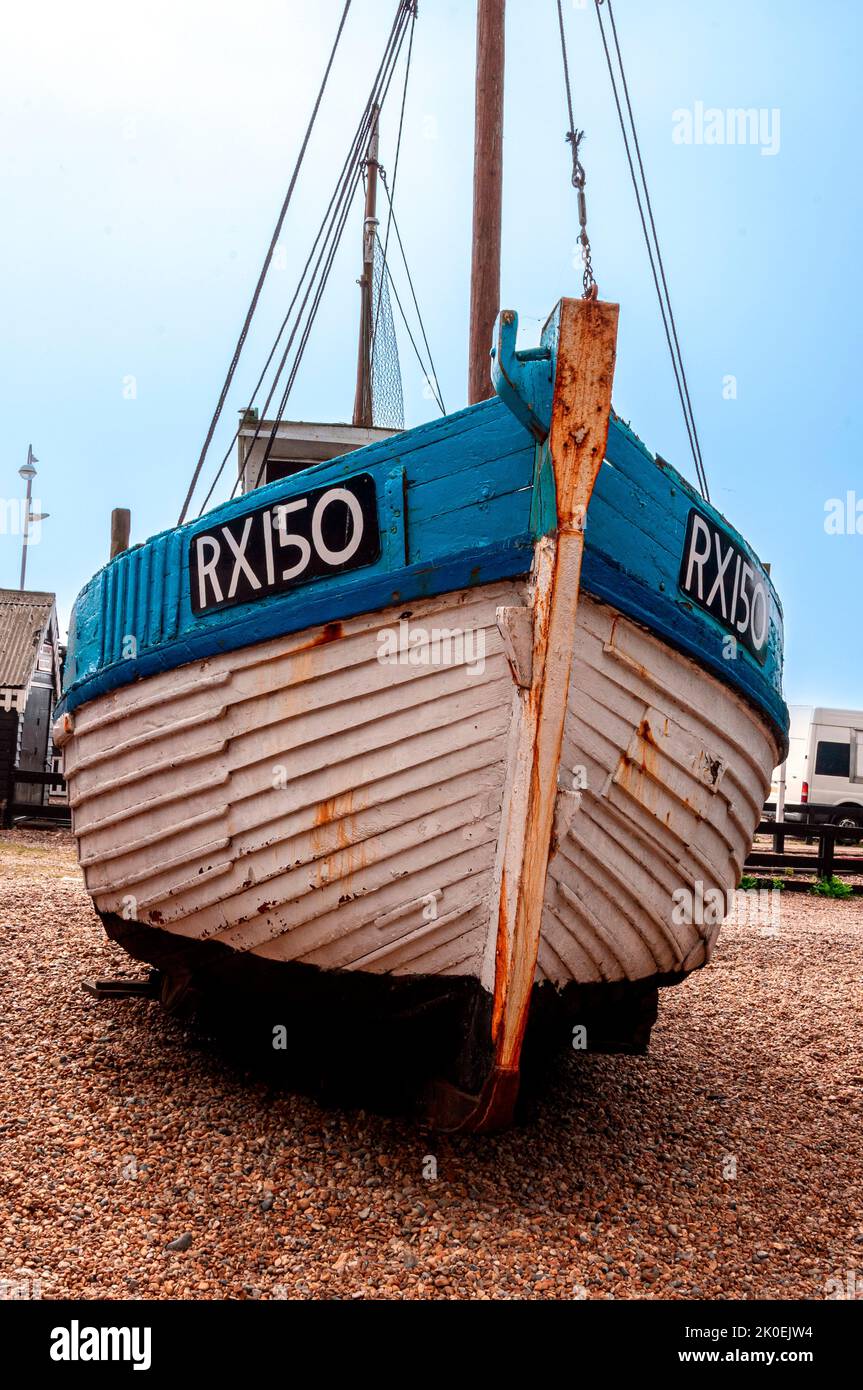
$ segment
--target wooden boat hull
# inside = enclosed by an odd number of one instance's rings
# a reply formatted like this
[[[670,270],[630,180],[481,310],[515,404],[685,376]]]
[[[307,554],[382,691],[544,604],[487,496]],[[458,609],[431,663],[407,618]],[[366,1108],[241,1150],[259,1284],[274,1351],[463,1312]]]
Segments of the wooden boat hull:
[[[524,1043],[584,1026],[588,1048],[646,1046],[658,986],[676,982],[708,960],[719,928],[715,914],[678,913],[679,900],[735,889],[782,745],[781,619],[774,593],[761,654],[726,655],[728,627],[679,589],[687,518],[720,527],[677,474],[652,458],[618,422],[605,467],[607,403],[599,443],[573,387],[572,357],[587,352],[562,342],[584,319],[593,334],[604,327],[591,308],[560,322],[545,443],[536,383],[518,379],[523,365],[498,341],[503,400],[463,413],[474,458],[449,464],[448,488],[481,532],[471,551],[452,537],[455,515],[435,535],[452,550],[437,567],[424,565],[423,490],[442,469],[426,433],[400,436],[399,501],[388,500],[400,550],[380,557],[381,580],[333,579],[331,591],[259,600],[242,626],[228,614],[196,616],[188,608],[166,558],[182,541],[160,538],[107,571],[81,604],[70,686],[55,735],[64,746],[74,826],[88,889],[111,936],[164,973],[164,1001],[214,1000],[245,1014],[244,1029],[266,1048],[289,1027],[297,1050],[338,1067],[371,1047],[392,1061],[392,1028],[400,1027],[399,1064],[415,1083],[435,1082],[435,1116],[452,1127],[492,1128],[511,1116]],[[148,634],[129,671],[115,656],[129,630]],[[379,453],[392,474],[390,445],[364,450],[370,478]],[[627,524],[625,566],[617,531]]]
[[[286,1020],[324,1012],[331,1036],[334,1008],[342,1029],[400,1024],[415,1077],[448,1076],[466,1094],[483,1064],[494,990],[495,880],[514,686],[496,617],[499,608],[525,601],[524,586],[501,583],[436,600],[347,622],[338,635],[322,631],[286,637],[171,672],[89,703],[77,718],[65,763],[86,885],[112,937],[166,974],[165,998],[267,999],[270,1011],[258,1014],[261,1042]],[[581,596],[556,809],[555,849],[548,864],[535,981],[553,1000],[533,1003],[546,1030],[585,1024],[588,1046],[636,1045],[655,984],[677,981],[709,959],[719,923],[673,923],[674,893],[736,887],[779,751],[769,725],[694,663],[592,596]],[[404,643],[406,634],[438,631],[462,632],[466,660],[433,665],[433,650]],[[403,651],[390,663],[391,634],[403,635]],[[423,1027],[405,1023],[422,1005]]]

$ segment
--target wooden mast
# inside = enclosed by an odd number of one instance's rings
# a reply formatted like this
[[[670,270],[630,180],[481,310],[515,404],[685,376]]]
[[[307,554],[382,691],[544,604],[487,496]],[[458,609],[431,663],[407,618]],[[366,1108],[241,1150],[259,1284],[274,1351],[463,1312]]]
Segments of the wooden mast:
[[[468,387],[468,403],[473,404],[492,396],[489,361],[494,325],[500,306],[501,221],[502,215],[504,59],[505,49],[505,0],[478,0],[477,21],[474,187]]]
[[[372,344],[374,332],[373,311],[374,257],[375,241],[378,223],[376,211],[379,141],[379,122],[380,108],[376,105],[373,110],[371,131],[366,159],[366,191],[363,236],[363,271],[359,282],[361,290],[361,306],[356,389],[352,422],[354,426],[367,427],[373,426],[372,373]]]

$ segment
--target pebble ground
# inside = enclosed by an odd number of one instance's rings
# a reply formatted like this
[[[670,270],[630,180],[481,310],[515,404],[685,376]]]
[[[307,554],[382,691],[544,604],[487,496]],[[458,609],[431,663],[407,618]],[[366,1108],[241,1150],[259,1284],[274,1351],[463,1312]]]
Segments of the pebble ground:
[[[745,926],[726,928],[712,965],[663,997],[649,1057],[565,1057],[550,1072],[527,1125],[490,1138],[443,1139],[404,1119],[324,1109],[308,1098],[275,1089],[221,1057],[202,1035],[143,1000],[97,1002],[80,989],[82,977],[140,972],[103,934],[82,887],[70,836],[17,830],[0,835],[0,1279],[27,1280],[46,1298],[723,1299],[826,1297],[832,1278],[863,1293],[863,1182],[861,1176],[863,901],[834,902],[786,894],[778,936]]]

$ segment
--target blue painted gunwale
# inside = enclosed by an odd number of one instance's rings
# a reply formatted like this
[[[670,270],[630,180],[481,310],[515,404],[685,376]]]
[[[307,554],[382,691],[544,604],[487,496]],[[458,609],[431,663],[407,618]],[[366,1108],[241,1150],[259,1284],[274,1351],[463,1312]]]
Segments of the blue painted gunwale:
[[[78,595],[71,618],[63,697],[57,713],[73,709],[111,689],[202,658],[405,601],[528,573],[535,540],[530,521],[537,446],[511,414],[494,399],[337,459],[320,464],[216,508],[198,520],[160,534],[121,555],[101,569]],[[189,548],[196,535],[224,521],[361,472],[373,475],[378,498],[382,556],[371,566],[333,576],[244,605],[197,616],[192,613],[187,577]],[[128,637],[136,639],[135,657],[122,655]]]
[[[767,582],[770,606],[767,654],[763,666],[739,643],[732,659],[729,655],[729,633],[713,616],[696,605],[679,588],[679,574],[687,521],[693,507],[722,530],[761,569],[761,561],[743,536],[667,462],[656,459],[622,420],[611,417],[605,463],[599,474],[588,513],[582,576],[583,587],[697,661],[719,680],[735,689],[771,718],[783,758],[787,752],[789,716],[782,694],[783,648],[783,617],[781,604],[769,576]]]
[[[63,696],[58,716],[123,685],[217,654],[400,603],[529,573],[536,537],[554,530],[556,519],[548,450],[497,397],[306,471],[218,507],[196,521],[160,534],[109,562],[81,591],[72,614]],[[688,514],[694,505],[758,563],[750,545],[669,465],[656,459],[621,419],[611,416],[607,452],[588,512],[582,580],[585,589],[688,655],[768,716],[784,748],[789,716],[782,697],[782,610],[772,585],[768,653],[762,667],[741,645],[734,660],[726,660],[727,633],[711,615],[694,605],[679,591],[678,578]],[[220,522],[361,472],[372,473],[377,487],[382,556],[374,564],[232,608],[194,616],[187,581],[189,548],[196,535]],[[131,635],[137,643],[135,657],[122,655]]]

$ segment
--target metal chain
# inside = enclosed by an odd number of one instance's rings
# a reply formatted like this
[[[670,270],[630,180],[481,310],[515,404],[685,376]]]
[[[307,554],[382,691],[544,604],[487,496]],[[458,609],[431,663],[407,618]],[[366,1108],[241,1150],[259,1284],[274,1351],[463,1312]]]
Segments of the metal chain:
[[[583,298],[596,299],[598,295],[598,286],[593,273],[591,249],[587,228],[587,214],[585,190],[586,176],[580,157],[580,148],[585,132],[577,130],[574,125],[574,119],[569,68],[561,0],[557,0],[557,4],[569,123],[566,139],[570,146],[572,157],[572,184],[577,192],[577,202],[580,230],[577,241],[581,247],[584,266],[583,277]]]
[[[587,228],[586,196],[584,191],[586,180],[585,170],[579,156],[579,148],[584,136],[584,131],[570,130],[566,137],[571,146],[573,163],[572,183],[577,192],[577,201],[580,230],[577,242],[582,246],[582,258],[584,263],[583,280],[584,299],[595,299],[598,294],[598,288],[593,272],[590,243]]]

